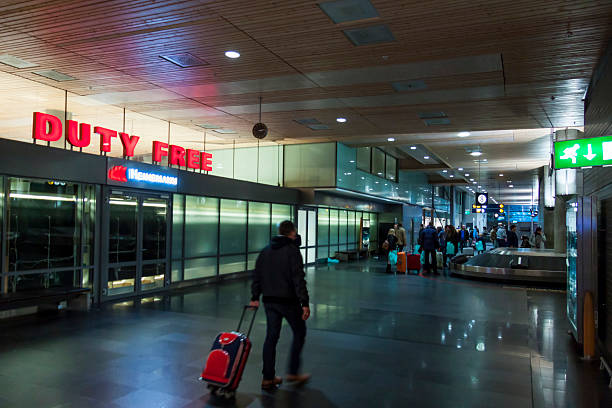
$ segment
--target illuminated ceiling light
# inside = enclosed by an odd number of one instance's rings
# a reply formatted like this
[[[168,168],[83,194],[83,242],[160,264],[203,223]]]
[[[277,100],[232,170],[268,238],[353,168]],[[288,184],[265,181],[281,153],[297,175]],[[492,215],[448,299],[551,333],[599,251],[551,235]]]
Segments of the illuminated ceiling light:
[[[446,173],[447,173],[447,170],[444,170],[441,172]]]
[[[481,187],[483,186],[478,186],[479,189],[483,188]]]
[[[240,53],[236,51],[232,50],[229,50],[225,52],[225,56],[232,59],[235,59],[240,57]]]
[[[465,175],[465,177],[469,177],[470,174],[469,173],[465,173],[464,177]]]
[[[350,160],[349,163],[355,163],[355,160]]]
[[[473,183],[474,185],[478,183],[474,181]]]
[[[504,176],[503,173],[500,173],[499,176],[502,177]]]
[[[474,179],[472,178],[470,178],[470,181],[474,181]]]
[[[466,137],[470,136],[471,133],[467,131],[462,131],[457,134],[458,137]]]
[[[418,148],[415,146],[411,146],[410,148],[411,150],[415,150]]]
[[[474,151],[469,154],[472,156],[477,157],[482,155],[482,152],[478,151]]]
[[[511,185],[508,186],[511,188],[513,188],[515,186],[511,184]]]
[[[507,180],[507,183],[512,183],[512,181],[511,180]]]
[[[338,123],[343,123],[347,122],[347,119],[343,117],[337,117],[336,120]]]
[[[460,168],[459,166],[458,171],[463,171],[464,170],[461,166]]]
[[[454,175],[451,174],[449,177],[452,178],[454,178]]]
[[[396,139],[392,137],[390,137],[386,139],[388,140],[386,141],[390,142],[394,142]]]
[[[424,158],[425,160],[430,159],[430,156],[424,156]]]

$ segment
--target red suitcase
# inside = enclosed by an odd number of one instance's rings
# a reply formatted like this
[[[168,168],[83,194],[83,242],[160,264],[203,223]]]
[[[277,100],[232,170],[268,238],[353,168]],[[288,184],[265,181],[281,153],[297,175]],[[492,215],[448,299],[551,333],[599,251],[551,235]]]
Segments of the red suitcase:
[[[415,270],[418,274],[421,268],[420,255],[418,254],[407,254],[406,257],[406,271]]]
[[[245,305],[236,331],[220,333],[215,339],[212,346],[199,380],[207,382],[209,387],[214,395],[230,399],[235,397],[235,392],[240,382],[252,345],[249,337],[255,318],[257,308]],[[245,313],[247,309],[254,309],[247,334],[240,332],[240,328],[244,319]]]

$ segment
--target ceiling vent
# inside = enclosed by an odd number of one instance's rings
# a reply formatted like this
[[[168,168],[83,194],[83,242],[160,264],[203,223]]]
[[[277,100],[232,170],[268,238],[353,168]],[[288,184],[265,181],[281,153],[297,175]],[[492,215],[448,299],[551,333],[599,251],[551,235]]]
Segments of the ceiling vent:
[[[213,124],[209,124],[205,123],[203,124],[199,124],[196,126],[206,129],[217,129],[220,127],[218,126]]]
[[[369,0],[338,0],[320,3],[319,6],[335,24],[355,21],[379,17],[379,14]]]
[[[357,46],[391,42],[396,40],[387,25],[377,25],[368,27],[349,29],[343,30],[344,33],[353,44]]]
[[[305,125],[321,124],[322,123],[318,120],[314,118],[306,118],[302,119],[297,119],[294,121],[300,124]]]
[[[418,114],[420,119],[424,119],[441,118],[445,118],[448,116],[443,112],[424,112]]]
[[[309,124],[311,125],[307,125],[310,129],[315,130],[326,130],[331,128],[327,125],[323,124]]]
[[[11,66],[15,68],[23,69],[24,68],[31,68],[39,65],[32,63],[11,55],[7,54],[2,54],[0,57],[0,63]]]
[[[52,80],[61,82],[66,81],[74,80],[77,79],[73,77],[54,70],[44,70],[42,71],[33,71],[34,74],[47,78]]]
[[[214,129],[213,131],[217,133],[224,134],[233,134],[237,133],[236,131],[229,129],[225,129],[222,128],[218,129]]]
[[[450,124],[450,120],[447,118],[432,118],[430,119],[424,119],[424,121],[427,126],[442,125],[446,125]]]
[[[422,80],[410,80],[408,81],[404,81],[392,82],[391,84],[395,91],[400,92],[420,90],[426,89],[427,87],[426,83]]]
[[[205,61],[200,59],[189,53],[179,53],[181,54],[167,55],[160,55],[160,57],[170,62],[183,68],[207,65],[209,64]]]

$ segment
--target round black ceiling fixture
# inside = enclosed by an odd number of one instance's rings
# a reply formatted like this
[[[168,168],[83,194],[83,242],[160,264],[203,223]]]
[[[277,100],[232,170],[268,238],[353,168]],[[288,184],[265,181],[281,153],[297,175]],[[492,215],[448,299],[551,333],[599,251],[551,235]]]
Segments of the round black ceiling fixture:
[[[262,139],[266,137],[268,133],[268,129],[266,125],[263,123],[259,122],[254,125],[252,131],[254,137],[258,139]]]
[[[268,133],[268,129],[266,125],[262,122],[261,116],[262,112],[262,98],[260,95],[259,100],[259,122],[254,125],[252,131],[253,136],[258,139],[262,139],[266,137]]]

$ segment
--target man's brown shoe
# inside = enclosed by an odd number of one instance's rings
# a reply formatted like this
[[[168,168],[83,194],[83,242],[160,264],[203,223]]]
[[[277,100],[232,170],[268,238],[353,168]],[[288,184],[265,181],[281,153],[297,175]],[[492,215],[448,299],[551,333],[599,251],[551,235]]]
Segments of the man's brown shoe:
[[[265,378],[262,382],[261,387],[264,390],[273,390],[277,388],[282,382],[283,381],[281,377],[275,377],[274,379],[270,380],[265,380]]]
[[[292,375],[290,374],[286,376],[286,381],[295,385],[301,385],[307,383],[311,378],[311,374],[302,374]]]

